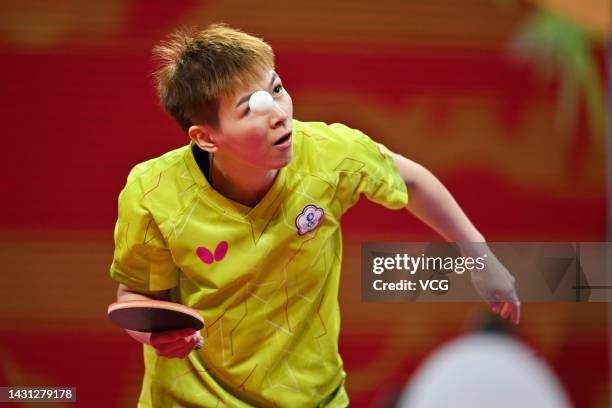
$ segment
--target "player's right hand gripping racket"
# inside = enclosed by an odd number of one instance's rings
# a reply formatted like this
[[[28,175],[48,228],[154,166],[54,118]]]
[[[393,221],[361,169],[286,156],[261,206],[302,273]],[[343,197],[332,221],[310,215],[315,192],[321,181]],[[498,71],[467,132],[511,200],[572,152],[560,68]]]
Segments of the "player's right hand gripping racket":
[[[197,310],[178,303],[155,300],[128,300],[112,303],[108,308],[108,316],[111,321],[121,327],[133,331],[153,333],[188,328],[192,328],[198,331],[204,327],[204,320]],[[202,338],[195,349],[201,349],[204,343]]]

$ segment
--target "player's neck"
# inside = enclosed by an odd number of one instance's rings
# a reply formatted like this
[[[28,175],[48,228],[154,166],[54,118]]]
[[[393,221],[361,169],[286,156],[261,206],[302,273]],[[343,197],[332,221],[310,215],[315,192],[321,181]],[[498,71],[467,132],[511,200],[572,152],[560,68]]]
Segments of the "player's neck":
[[[277,169],[263,169],[250,166],[245,166],[240,163],[225,163],[215,157],[211,162],[210,170],[211,174],[210,180],[212,187],[224,196],[234,201],[249,207],[254,207],[263,198],[274,182],[278,171]]]

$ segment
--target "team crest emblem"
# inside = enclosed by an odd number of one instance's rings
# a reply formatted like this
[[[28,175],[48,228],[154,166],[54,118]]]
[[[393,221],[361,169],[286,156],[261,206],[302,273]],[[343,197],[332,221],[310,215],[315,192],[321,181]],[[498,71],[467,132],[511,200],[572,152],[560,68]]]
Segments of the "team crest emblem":
[[[324,215],[324,209],[313,204],[307,204],[303,209],[301,213],[296,217],[295,222],[299,236],[303,235],[313,230],[319,226],[321,222]]]

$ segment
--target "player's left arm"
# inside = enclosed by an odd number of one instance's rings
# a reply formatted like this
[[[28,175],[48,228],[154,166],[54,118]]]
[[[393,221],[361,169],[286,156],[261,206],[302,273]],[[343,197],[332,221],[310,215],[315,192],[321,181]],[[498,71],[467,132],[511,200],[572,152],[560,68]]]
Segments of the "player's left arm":
[[[464,256],[482,256],[483,249],[487,251],[487,267],[481,271],[476,269],[471,272],[471,279],[477,291],[489,304],[494,312],[499,313],[504,318],[511,317],[514,324],[518,324],[520,319],[520,305],[515,288],[515,279],[488,248],[485,244],[486,240],[471,222],[447,189],[431,172],[424,167],[396,153],[391,154],[409,193],[409,203],[406,208],[414,215],[433,229],[448,241],[456,242]]]

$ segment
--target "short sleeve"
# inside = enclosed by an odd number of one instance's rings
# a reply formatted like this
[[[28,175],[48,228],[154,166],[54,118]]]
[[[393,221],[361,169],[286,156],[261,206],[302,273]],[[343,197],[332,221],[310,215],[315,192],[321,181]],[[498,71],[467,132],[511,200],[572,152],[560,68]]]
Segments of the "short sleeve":
[[[114,239],[115,243],[114,256],[110,271],[111,278],[133,289],[138,289],[148,291],[166,290],[174,287],[178,284],[178,269],[174,262],[164,239],[153,217],[142,203],[144,195],[138,181],[128,179],[128,183],[119,196],[118,218],[114,232]]]
[[[370,200],[391,209],[397,209],[404,208],[408,202],[408,194],[406,185],[402,178],[389,150],[384,145],[377,143],[360,131],[353,129],[341,124],[333,124],[329,126],[334,132],[333,136],[340,143],[333,143],[338,146],[338,154],[341,159],[334,170],[338,173],[338,185],[337,196],[342,200],[343,209],[348,209],[357,202],[362,193]]]

